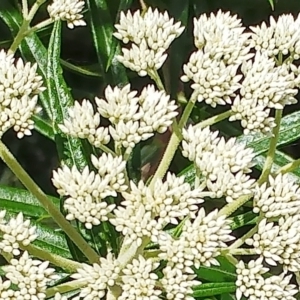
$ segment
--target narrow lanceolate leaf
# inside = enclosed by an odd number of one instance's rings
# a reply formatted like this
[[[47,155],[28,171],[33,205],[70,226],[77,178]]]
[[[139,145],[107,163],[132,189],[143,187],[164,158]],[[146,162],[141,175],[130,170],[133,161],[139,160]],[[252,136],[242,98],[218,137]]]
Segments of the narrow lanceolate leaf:
[[[65,235],[61,233],[54,230],[53,229],[43,225],[37,224],[33,222],[33,223],[37,228],[36,230],[38,237],[32,244],[42,249],[47,251],[47,252],[62,256],[67,258],[71,258],[72,256],[70,253],[68,245],[66,239]]]
[[[95,47],[97,53],[98,59],[103,75],[104,81],[107,83],[113,83],[114,85],[121,84],[125,85],[128,81],[126,73],[124,66],[115,59],[114,54],[119,52],[118,44],[113,36],[115,19],[111,15],[109,8],[109,3],[112,1],[106,0],[88,0],[87,2],[89,10],[92,33],[93,38]],[[126,1],[121,1],[123,2],[130,3],[128,0]]]
[[[220,295],[226,293],[231,293],[235,292],[236,288],[235,283],[233,282],[217,282],[213,283],[204,283],[200,285],[193,288],[193,297],[207,297],[216,295]]]
[[[288,144],[300,138],[300,112],[298,111],[286,116],[282,119],[280,128],[278,144],[276,145],[280,146]],[[270,137],[262,134],[254,134],[246,136],[241,136],[238,140],[247,144],[247,146],[253,148],[256,154],[258,155],[268,151],[269,145]]]
[[[236,274],[221,267],[215,266],[208,267],[204,266],[202,266],[197,270],[195,270],[197,276],[200,280],[203,279],[207,281],[218,282],[232,282],[236,281]]]
[[[57,144],[59,156],[70,166],[75,165],[80,169],[87,165],[87,159],[83,153],[81,141],[68,136],[66,137],[62,136],[58,125],[63,123],[64,119],[66,119],[68,115],[67,109],[75,103],[66,84],[62,75],[62,69],[60,63],[61,22],[57,21],[55,24],[50,39],[48,47],[46,74],[46,82],[49,95],[49,101],[52,117],[52,125],[55,135],[55,140]]]
[[[45,209],[41,205],[39,201],[30,193],[26,190],[15,188],[0,186],[0,210],[6,210],[10,212],[16,212],[14,213],[22,212],[24,215],[37,218],[48,215]],[[59,207],[60,200],[57,198],[48,196],[49,198],[55,206]]]
[[[39,116],[35,115],[37,116],[33,116],[33,118],[35,125],[35,130],[37,131],[49,139],[53,141],[54,141],[55,137],[53,130],[53,129],[50,123]]]
[[[232,220],[232,222],[230,225],[232,230],[233,230],[237,229],[246,225],[249,225],[256,224],[257,218],[258,218],[256,213],[255,215],[253,212],[248,212],[234,217],[230,220]]]

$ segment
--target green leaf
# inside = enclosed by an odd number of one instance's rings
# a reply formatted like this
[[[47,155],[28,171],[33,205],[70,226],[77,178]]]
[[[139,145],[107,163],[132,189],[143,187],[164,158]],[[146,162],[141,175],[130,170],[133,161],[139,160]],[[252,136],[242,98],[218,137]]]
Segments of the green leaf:
[[[36,232],[38,236],[38,238],[32,244],[50,253],[56,254],[67,258],[71,258],[72,256],[69,250],[69,248],[66,240],[65,235],[50,228],[46,226],[33,222],[31,223],[37,227]]]
[[[199,269],[195,269],[195,273],[196,273],[199,279],[203,279],[207,281],[214,282],[232,282],[236,281],[237,276],[236,275],[236,274],[221,267],[215,266],[207,267],[202,265]]]
[[[91,69],[90,67],[86,66],[78,66],[69,62],[65,60],[60,59],[60,62],[62,66],[71,71],[75,73],[77,73],[86,76],[97,77],[101,78],[102,77],[101,73],[100,73],[96,71]]]
[[[236,300],[235,296],[230,294],[223,294],[220,296],[220,300]]]
[[[53,130],[53,129],[49,122],[48,122],[39,116],[36,115],[34,116],[33,117],[35,129],[37,131],[49,139],[53,141],[55,140],[55,136]]]
[[[35,197],[30,193],[26,190],[15,188],[8,187],[4,186],[0,186],[0,209],[4,209],[10,212],[14,212],[16,213],[21,212],[25,215],[37,218],[48,215],[48,214]],[[54,197],[48,196],[56,207],[59,207],[60,200]]]
[[[238,228],[242,227],[246,225],[256,224],[257,218],[257,214],[255,214],[251,211],[243,214],[241,214],[232,218],[232,222],[230,225],[232,230],[234,230]]]
[[[268,0],[270,4],[273,11],[274,11],[274,4],[273,0]]]
[[[195,168],[193,164],[190,164],[190,165],[181,171],[178,175],[179,176],[185,176],[185,182],[189,183],[192,186],[194,186],[195,176]]]
[[[61,124],[67,117],[67,109],[75,103],[64,80],[62,74],[62,69],[60,63],[61,22],[57,21],[53,28],[48,47],[47,64],[47,78],[46,82],[49,95],[49,101],[52,117],[53,115],[52,124],[60,158],[66,161],[66,164],[70,166],[75,165],[80,169],[83,169],[88,163],[82,149],[82,145],[79,139],[76,139],[69,136],[65,137],[62,136],[57,124]]]
[[[115,20],[111,17],[110,11],[108,7],[108,1],[104,0],[88,0],[87,2],[89,10],[92,34],[100,66],[105,82],[115,85],[121,83],[125,85],[128,81],[126,73],[124,66],[115,59],[113,53],[117,52],[116,48],[117,46],[113,36],[114,28],[114,24]],[[129,3],[128,0],[121,2]]]
[[[194,292],[193,293],[193,297],[205,297],[223,294],[226,293],[230,293],[235,292],[236,288],[235,283],[231,282],[217,282],[215,283],[204,283],[198,286],[193,287]]]

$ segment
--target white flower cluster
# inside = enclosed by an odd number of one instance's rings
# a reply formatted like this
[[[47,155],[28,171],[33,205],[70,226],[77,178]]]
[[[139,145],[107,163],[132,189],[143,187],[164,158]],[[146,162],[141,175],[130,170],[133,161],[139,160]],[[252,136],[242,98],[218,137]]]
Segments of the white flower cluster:
[[[82,267],[78,269],[76,273],[72,275],[72,278],[79,280],[86,283],[85,287],[81,289],[81,290],[78,296],[74,298],[74,300],[85,299],[85,300],[92,299],[101,299],[106,293],[107,288],[114,285],[120,274],[121,270],[119,262],[115,259],[111,253],[109,253],[106,258],[101,257],[99,263],[100,264],[95,263],[91,266],[86,264],[82,264]]]
[[[267,134],[271,132],[272,129],[275,125],[273,117],[270,117],[270,108],[283,109],[285,105],[295,104],[297,101],[294,96],[299,92],[296,86],[296,81],[295,74],[289,71],[289,67],[285,64],[277,67],[275,61],[272,59],[267,57],[265,53],[257,52],[254,58],[254,61],[248,61],[242,64],[241,70],[244,75],[244,79],[241,85],[240,92],[240,96],[236,97],[232,106],[232,110],[235,114],[229,118],[230,121],[241,120],[241,125],[245,128],[244,133],[246,134],[257,131]]]
[[[177,239],[172,237],[166,233],[161,236],[158,242],[162,253],[158,255],[162,259],[168,261],[168,266],[181,270],[183,272],[190,274],[194,274],[192,267],[198,268],[202,265],[206,266],[219,265],[218,261],[214,258],[220,255],[219,249],[227,246],[225,243],[231,241],[235,238],[231,236],[230,221],[223,216],[218,217],[218,210],[215,210],[206,215],[205,211],[202,207],[197,214],[196,219],[191,222],[190,220],[186,220],[183,226],[181,236]]]
[[[299,71],[297,67],[289,63],[283,63],[273,56],[279,54],[284,55],[291,54],[293,58],[299,58],[300,49],[299,16],[296,21],[291,15],[279,17],[278,22],[271,18],[271,23],[269,28],[265,23],[260,27],[250,27],[254,33],[245,33],[240,20],[235,16],[220,11],[215,15],[203,15],[194,20],[194,35],[195,45],[199,49],[192,54],[188,62],[183,68],[184,74],[181,78],[183,82],[193,81],[191,86],[194,91],[194,95],[200,103],[204,101],[213,107],[220,105],[230,104],[233,113],[229,119],[231,121],[240,120],[245,134],[255,132],[270,133],[275,125],[274,119],[271,115],[271,109],[282,109],[286,106],[297,102],[295,97],[298,92],[299,78]],[[256,54],[250,53],[252,47],[257,50]],[[236,72],[241,66],[241,73]]]
[[[154,262],[150,259],[146,259],[140,255],[137,259],[133,259],[131,263],[127,264],[125,268],[121,271],[123,272],[121,287],[122,287],[122,293],[118,299],[119,300],[135,299],[137,300],[141,299],[146,300],[146,299],[153,300],[160,300],[159,296],[161,295],[162,291],[156,288],[156,283],[158,279],[158,275],[157,275],[151,271],[155,270],[159,266],[160,262]]]
[[[0,276],[0,299],[3,300],[28,299],[41,300],[46,298],[46,291],[47,285],[51,280],[58,279],[58,276],[54,274],[55,269],[48,267],[49,262],[45,261],[34,260],[30,258],[28,252],[25,251],[19,259],[11,259],[10,264],[2,268],[4,269],[6,279],[8,280],[4,281]]]
[[[267,219],[284,216],[286,217],[290,216],[299,215],[300,211],[300,189],[299,185],[292,181],[288,174],[279,174],[274,178],[270,175],[268,181],[260,186],[257,186],[255,191],[254,198],[254,207],[253,211],[256,213],[262,212]]]
[[[143,237],[149,237],[153,242],[157,242],[164,226],[168,224],[178,224],[178,220],[181,220],[187,216],[195,219],[195,213],[198,209],[197,204],[203,203],[203,198],[209,194],[199,189],[191,190],[191,186],[184,182],[184,176],[178,178],[174,175],[168,173],[165,183],[160,180],[156,181],[153,189],[148,188],[141,180],[137,186],[132,182],[130,182],[130,191],[122,193],[124,200],[118,208],[114,210],[116,217],[109,220],[115,226],[117,231],[121,231],[123,234],[128,236],[126,243],[131,244],[135,243],[138,247],[141,245]]]
[[[183,68],[185,74],[181,78],[182,82],[187,82],[191,80],[195,82],[190,86],[194,89],[198,102],[204,101],[211,106],[230,104],[240,86],[239,82],[243,76],[236,73],[238,68],[242,62],[252,57],[248,43],[249,34],[244,32],[245,28],[241,24],[241,20],[237,19],[237,16],[232,16],[228,13],[224,13],[220,11],[216,15],[212,14],[209,17],[205,14],[194,20],[194,34],[195,46],[199,49],[191,55],[188,63]]]
[[[293,14],[288,14],[279,16],[277,22],[272,15],[270,18],[270,23],[269,27],[264,21],[260,26],[255,26],[250,27],[253,33],[251,33],[251,46],[256,48],[255,50],[264,52],[270,57],[276,57],[280,54],[286,56],[291,56],[292,60],[300,58],[300,34],[299,30],[300,20],[299,14],[295,20]]]
[[[81,173],[74,165],[71,169],[65,166],[53,172],[53,183],[60,195],[69,197],[64,202],[64,208],[68,213],[66,217],[68,220],[72,220],[76,219],[85,224],[86,228],[90,228],[94,225],[98,225],[103,221],[107,221],[108,219],[107,215],[115,208],[115,204],[109,204],[103,200],[108,196],[116,197],[118,192],[124,192],[127,188],[125,181],[124,171],[126,163],[122,160],[122,157],[114,157],[110,154],[103,154],[99,159],[94,156],[91,158],[93,166],[97,169],[97,172],[91,171],[86,166]]]
[[[180,27],[180,22],[174,23],[174,19],[170,19],[168,13],[159,13],[157,9],[153,11],[150,7],[145,14],[141,14],[140,9],[133,14],[129,10],[125,16],[125,14],[121,11],[120,18],[120,23],[115,25],[117,32],[113,34],[117,38],[121,40],[126,44],[131,42],[132,44],[130,49],[122,48],[123,55],[117,56],[117,59],[127,67],[136,72],[141,76],[145,76],[155,70],[158,70],[164,63],[167,57],[166,51],[174,39],[183,33],[184,27]]]
[[[296,216],[286,217],[279,218],[278,225],[276,225],[272,222],[268,223],[266,219],[263,219],[258,226],[258,232],[251,238],[245,241],[247,244],[253,246],[257,254],[262,256],[268,264],[275,266],[279,263],[285,271],[300,272],[300,256],[297,249],[300,247],[300,224],[299,215]]]
[[[193,292],[192,287],[201,284],[201,281],[194,280],[196,275],[187,274],[183,273],[181,269],[169,267],[171,266],[167,266],[163,271],[164,276],[160,281],[160,282],[166,293],[166,299],[179,300],[183,299],[188,300],[194,300],[195,298],[191,296]]]
[[[67,22],[67,26],[71,29],[72,29],[76,26],[82,26],[86,25],[86,22],[82,19],[83,17],[82,13],[85,3],[84,1],[80,0],[53,0],[52,4],[48,5],[47,9],[50,17],[54,20],[62,20]]]
[[[149,299],[153,300],[160,299],[160,294],[165,293],[168,299],[192,299],[192,286],[201,283],[195,280],[196,276],[191,267],[203,265],[219,264],[215,258],[220,254],[220,248],[225,248],[227,243],[233,239],[228,220],[223,216],[218,216],[217,209],[206,216],[204,209],[199,210],[198,205],[203,202],[203,198],[215,194],[210,192],[206,192],[201,188],[192,189],[188,183],[184,182],[184,178],[168,173],[165,181],[158,179],[155,183],[153,188],[147,187],[141,180],[137,185],[130,181],[130,187],[126,190],[120,191],[123,199],[107,218],[124,237],[123,247],[132,247],[137,250],[145,240],[157,243],[160,249],[159,260],[153,260],[139,256],[123,265],[110,254],[105,258],[101,258],[100,263],[90,266],[85,264],[71,277],[78,280],[84,285],[76,299],[81,299],[85,300],[104,297],[113,287],[119,286],[120,291],[119,299]],[[70,170],[54,172],[54,183],[61,195],[70,195],[74,201],[73,208],[77,205],[76,201],[101,193],[95,189],[101,186],[101,179],[95,186],[93,183],[95,174],[90,175],[91,180],[82,181],[82,175],[77,170],[75,175]],[[186,217],[179,239],[163,232],[163,228],[168,224],[177,224]],[[163,270],[163,277],[159,279],[153,272],[160,264],[160,260],[167,260],[167,265]],[[93,157],[93,164],[96,169],[107,166],[114,170],[118,168],[112,163],[108,164],[103,160],[97,164]],[[86,221],[80,218],[91,214],[82,209],[76,218],[80,221]],[[90,220],[88,227],[99,224],[101,219],[95,216],[95,222]],[[101,173],[101,178],[106,184],[110,181],[103,179],[106,170]],[[121,185],[116,178],[115,184]],[[89,177],[87,173],[83,178]],[[115,172],[120,175],[120,170]],[[66,210],[71,210],[71,205]]]
[[[36,226],[30,226],[30,220],[24,220],[22,213],[19,213],[16,218],[11,218],[8,222],[4,221],[4,217],[7,211],[0,211],[0,233],[2,237],[0,241],[0,250],[11,254],[15,256],[20,255],[20,245],[27,246],[33,241],[37,238],[36,231]]]
[[[159,279],[158,275],[152,272],[161,264],[150,259],[146,259],[141,255],[134,259],[129,263],[121,267],[118,261],[109,253],[107,258],[100,258],[100,262],[91,266],[84,264],[78,269],[76,274],[72,275],[72,278],[79,280],[85,284],[78,296],[73,299],[77,300],[84,299],[84,300],[95,299],[99,299],[105,296],[107,290],[109,291],[114,285],[114,291],[118,285],[120,292],[117,299],[122,300],[128,299],[137,300],[159,300],[162,293],[165,292],[168,299],[176,299],[174,300],[186,299],[190,300],[195,299],[189,295],[193,294],[191,287],[201,282],[194,280],[195,275],[184,274],[181,269],[172,268],[168,265],[163,271],[163,278]]]
[[[269,269],[262,266],[262,259],[258,259],[255,261],[253,260],[247,265],[242,261],[239,262],[237,266],[237,273],[238,275],[236,283],[237,288],[236,292],[236,296],[237,300],[240,300],[243,296],[248,299],[255,300],[259,300],[263,299],[268,300],[297,300],[294,296],[298,291],[295,285],[290,283],[292,275],[288,275],[287,277],[285,273],[278,275],[265,278],[263,275],[267,273]]]
[[[254,155],[253,150],[249,148],[245,148],[245,145],[237,143],[235,138],[231,138],[226,142],[224,138],[218,138],[218,132],[211,132],[208,126],[202,129],[195,126],[190,126],[185,130],[183,130],[183,138],[182,145],[183,149],[182,154],[194,163],[200,172],[205,184],[210,192],[214,192],[215,197],[219,198],[225,196],[227,202],[231,202],[243,195],[251,194],[253,192],[255,180],[250,178],[246,173],[252,172],[250,168],[254,165],[253,161]]]
[[[21,138],[25,135],[31,135],[31,131],[34,127],[34,123],[31,117],[41,109],[37,107],[38,94],[46,89],[42,85],[42,77],[36,74],[37,64],[32,65],[29,62],[25,64],[20,57],[16,62],[13,55],[8,55],[3,49],[0,52],[0,132],[0,138],[8,129],[13,128],[17,133],[18,138]]]
[[[109,85],[105,91],[105,99],[100,99],[96,97],[97,108],[98,112],[94,113],[92,104],[87,100],[83,100],[82,105],[75,101],[75,106],[69,109],[69,120],[65,120],[63,125],[60,125],[60,129],[65,133],[80,138],[86,138],[94,146],[99,147],[108,143],[111,135],[117,146],[133,149],[136,144],[153,136],[154,132],[164,133],[172,123],[172,119],[179,113],[176,112],[177,106],[173,100],[162,91],[155,90],[154,86],[150,85],[143,89],[140,96],[136,97],[137,91],[130,91],[130,85],[127,85],[121,89],[116,86],[113,90]],[[113,124],[108,128],[100,127],[100,115],[108,119]]]

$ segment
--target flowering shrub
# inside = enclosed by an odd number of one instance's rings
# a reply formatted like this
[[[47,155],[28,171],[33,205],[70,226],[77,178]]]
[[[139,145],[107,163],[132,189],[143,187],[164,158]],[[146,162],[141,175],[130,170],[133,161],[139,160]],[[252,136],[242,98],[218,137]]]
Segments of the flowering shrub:
[[[142,77],[149,76],[153,81],[139,91],[127,82],[105,87],[103,96],[73,101],[61,72],[59,48],[61,21],[65,21],[70,29],[86,25],[84,10],[85,2],[55,0],[47,4],[49,18],[33,26],[29,26],[44,0],[38,0],[29,8],[26,0],[22,4],[22,21],[10,49],[0,51],[0,139],[11,127],[19,138],[30,135],[34,127],[56,142],[61,155],[61,165],[53,171],[52,182],[60,198],[46,196],[19,164],[1,140],[0,156],[29,191],[5,191],[0,202],[0,253],[5,261],[0,274],[0,299],[111,300],[199,299],[221,295],[221,299],[297,299],[300,264],[300,188],[295,176],[300,160],[294,160],[278,167],[275,154],[288,119],[295,120],[299,114],[282,117],[285,106],[296,103],[300,84],[300,71],[296,61],[300,58],[300,17],[284,15],[255,27],[245,28],[237,15],[222,11],[195,17],[193,34],[195,49],[182,67],[181,80],[192,93],[188,101],[182,95],[170,96],[162,70],[174,40],[184,33],[185,26],[165,12],[149,7],[142,10],[121,12],[113,34],[115,43],[119,40],[125,48],[114,53],[111,62],[121,70],[124,66]],[[143,146],[169,131],[170,137],[154,173],[143,177],[142,170],[146,164],[133,165],[143,158]],[[27,62],[16,54],[17,48],[25,53],[33,49],[38,40],[36,31],[54,23],[47,51],[41,43],[38,48],[45,61]],[[189,164],[192,176],[186,171],[177,173],[170,166],[177,151]],[[226,136],[222,130],[216,131],[215,124],[226,120],[227,126],[240,127],[244,134],[239,137]],[[212,116],[196,121],[191,112],[200,107],[207,107],[214,112]],[[56,226],[42,225],[37,218],[49,215],[61,230],[56,230]],[[267,152],[258,177],[252,171],[260,162],[258,154]],[[270,142],[264,152],[254,147],[258,139]],[[4,10],[0,16],[9,25],[13,21]],[[245,226],[244,234],[235,230]]]

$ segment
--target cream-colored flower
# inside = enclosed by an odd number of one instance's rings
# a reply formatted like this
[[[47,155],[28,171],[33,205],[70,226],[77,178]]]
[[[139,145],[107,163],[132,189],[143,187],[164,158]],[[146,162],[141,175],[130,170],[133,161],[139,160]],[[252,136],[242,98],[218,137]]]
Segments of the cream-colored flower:
[[[82,12],[84,8],[85,2],[81,0],[53,0],[52,4],[48,5],[47,9],[51,19],[58,20],[62,20],[67,22],[67,26],[71,29],[72,29],[76,26],[82,26],[86,25],[86,22],[82,19],[83,17]]]

